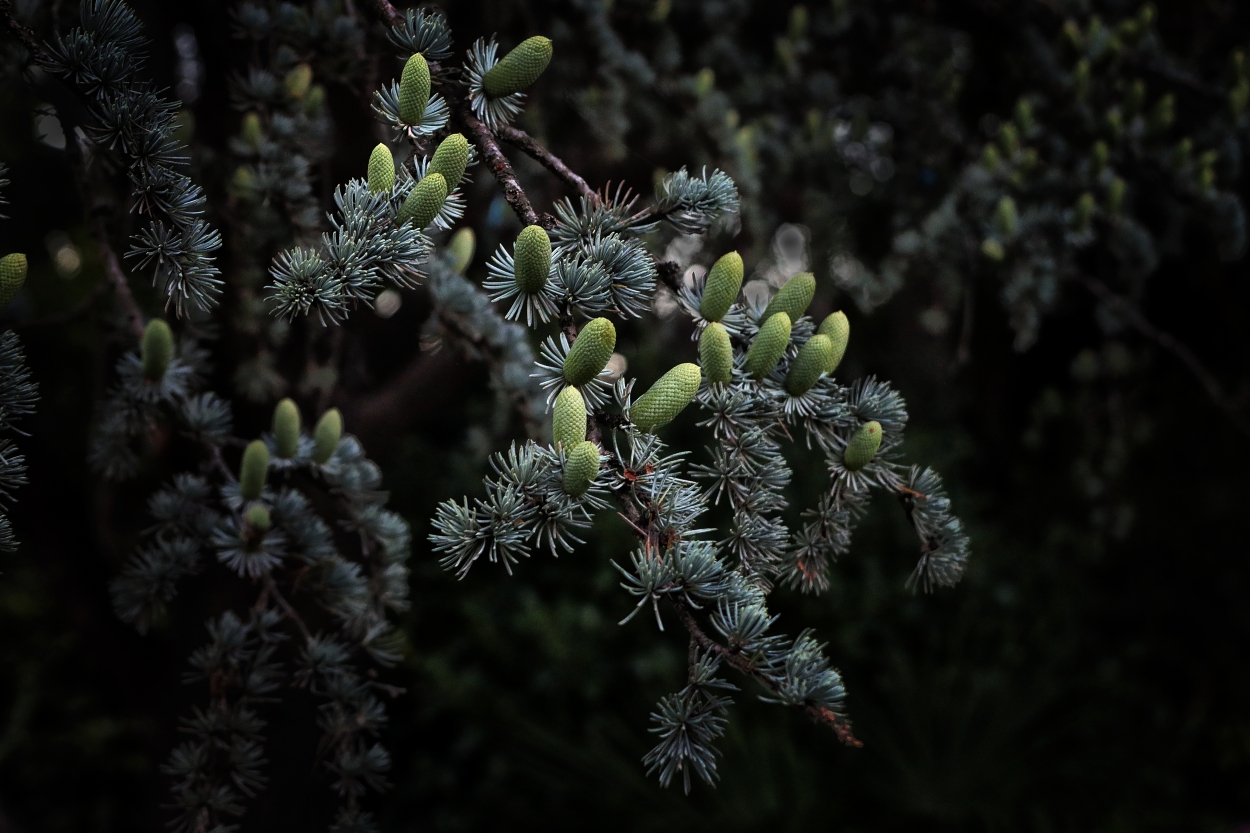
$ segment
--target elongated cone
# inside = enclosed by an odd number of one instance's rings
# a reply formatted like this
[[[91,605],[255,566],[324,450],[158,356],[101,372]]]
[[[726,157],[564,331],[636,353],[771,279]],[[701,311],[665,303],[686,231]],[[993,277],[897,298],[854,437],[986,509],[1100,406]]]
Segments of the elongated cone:
[[[809,390],[826,371],[833,358],[834,350],[831,340],[826,336],[817,334],[808,340],[799,351],[787,372],[784,385],[791,395],[798,396]]]
[[[0,258],[0,308],[8,305],[20,290],[24,283],[28,267],[26,255],[22,253],[12,253]]]
[[[427,61],[422,54],[416,53],[409,58],[402,72],[398,95],[400,119],[406,124],[415,125],[420,123],[429,101],[431,88],[431,77]]]
[[[1005,196],[998,202],[995,218],[995,223],[1000,235],[1005,238],[1015,237],[1018,227],[1018,211],[1014,199],[1009,196]]]
[[[703,295],[700,304],[700,315],[710,321],[720,321],[728,311],[737,298],[743,281],[744,268],[741,256],[736,251],[727,253],[718,259],[708,272]]]
[[[427,174],[436,172],[442,174],[446,181],[449,193],[457,187],[462,179],[469,159],[469,147],[466,139],[460,132],[448,136],[440,143],[433,156],[427,170]]]
[[[548,281],[552,255],[552,248],[548,233],[541,226],[531,225],[523,229],[518,236],[514,249],[515,282],[521,291],[528,294],[533,294],[541,291]]]
[[[599,450],[595,443],[588,441],[583,441],[573,446],[567,454],[562,484],[565,492],[577,498],[586,492],[598,474],[600,465]]]
[[[313,75],[312,68],[306,63],[301,63],[287,73],[284,80],[284,86],[287,93],[293,100],[303,100],[309,91]]]
[[[874,420],[860,425],[849,439],[843,455],[843,463],[845,468],[851,471],[858,471],[872,461],[880,447],[882,439],[882,433],[880,424]]]
[[[995,239],[991,238],[987,238],[982,242],[981,251],[984,256],[991,261],[1000,262],[1006,258],[1006,251],[1002,243]]]
[[[260,498],[266,481],[269,464],[269,453],[266,444],[258,439],[249,443],[244,452],[239,475],[240,493],[244,500],[255,500]]]
[[[703,371],[709,383],[727,383],[732,380],[733,358],[733,351],[729,336],[723,325],[717,322],[710,322],[705,328],[700,338],[699,353]]]
[[[401,225],[411,220],[417,228],[424,229],[432,223],[445,202],[447,195],[446,182],[441,174],[433,173],[427,175],[412,188],[397,213],[397,222]]]
[[[806,310],[813,298],[816,286],[814,276],[810,273],[795,274],[779,291],[773,298],[766,309],[763,317],[766,321],[773,315],[779,312],[784,312],[788,315],[791,322],[797,320]]]
[[[166,322],[160,319],[152,319],[145,329],[140,345],[141,367],[144,378],[150,381],[158,381],[163,378],[173,357],[173,337],[170,328]]]
[[[570,450],[577,444],[586,439],[587,425],[587,411],[583,397],[576,387],[569,386],[563,389],[555,399],[552,425],[553,429],[553,443]]]
[[[670,422],[687,406],[697,393],[701,379],[700,367],[692,363],[683,363],[674,367],[667,372],[644,394],[631,405],[630,418],[638,429],[649,433]]]
[[[340,411],[336,408],[331,408],[324,413],[317,422],[314,429],[314,445],[312,454],[314,461],[322,466],[329,461],[338,447],[343,431],[343,421]]]
[[[393,188],[395,180],[395,169],[393,157],[389,148],[384,143],[378,143],[371,153],[367,168],[367,177],[368,187],[371,193],[389,191]]]
[[[535,36],[525,40],[505,56],[483,76],[483,87],[487,95],[493,98],[499,98],[522,91],[534,83],[547,67],[552,56],[552,43],[547,37]]]
[[[263,138],[263,130],[261,121],[259,115],[254,112],[249,112],[243,116],[241,128],[241,135],[244,141],[251,146],[255,146],[259,145]]]
[[[298,407],[294,401],[289,398],[283,398],[275,408],[272,422],[275,450],[278,457],[286,459],[293,457],[297,453],[301,429],[301,417]]]
[[[821,324],[817,332],[829,338],[833,351],[831,361],[826,369],[826,373],[833,373],[840,364],[845,354],[849,340],[850,330],[849,321],[844,312],[838,311],[829,315]]]
[[[262,534],[270,529],[271,523],[271,515],[269,510],[263,504],[255,503],[247,508],[245,515],[245,519],[248,526],[253,530]]]
[[[472,262],[475,250],[475,235],[471,227],[466,226],[456,231],[452,236],[448,244],[448,250],[452,257],[452,269],[459,274],[464,274]]]
[[[580,332],[564,360],[563,373],[566,382],[572,385],[584,385],[596,378],[606,365],[615,347],[616,335],[614,324],[606,318],[596,318],[587,323]]]
[[[788,314],[780,312],[767,319],[748,349],[744,365],[745,373],[758,380],[768,375],[777,364],[789,343],[791,328],[791,321]]]

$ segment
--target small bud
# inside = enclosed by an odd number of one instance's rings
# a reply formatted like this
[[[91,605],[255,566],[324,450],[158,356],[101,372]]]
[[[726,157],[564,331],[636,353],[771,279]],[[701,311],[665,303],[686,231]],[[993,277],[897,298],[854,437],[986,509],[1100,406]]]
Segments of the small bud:
[[[471,227],[466,226],[456,231],[452,236],[448,244],[448,251],[452,258],[452,265],[453,271],[459,274],[464,274],[472,262],[475,250],[475,235]]]
[[[284,80],[284,85],[287,95],[294,100],[303,100],[309,91],[313,75],[312,68],[306,63],[301,63],[287,73]]]
[[[826,368],[825,373],[833,373],[841,363],[849,342],[850,328],[848,319],[844,312],[838,311],[829,315],[821,324],[817,332],[829,338],[833,350],[830,364]]]
[[[1200,167],[1198,177],[1199,184],[1203,190],[1209,190],[1215,187],[1216,179],[1215,172],[1212,164],[1207,164],[1204,159],[1204,163]]]
[[[1095,199],[1092,193],[1086,192],[1078,198],[1074,208],[1073,220],[1074,226],[1078,229],[1087,229],[1092,220],[1096,205]]]
[[[806,6],[800,4],[793,7],[790,14],[788,30],[788,35],[791,40],[797,41],[803,39],[806,35],[808,27],[809,16]]]
[[[523,229],[518,236],[514,248],[514,274],[517,287],[526,294],[539,293],[548,282],[552,257],[552,248],[548,232],[539,225],[531,225]]]
[[[700,367],[692,363],[683,363],[674,367],[667,372],[644,394],[631,404],[630,419],[639,430],[650,433],[672,421],[690,402],[698,392],[701,379]]]
[[[338,447],[343,431],[343,421],[340,411],[336,408],[331,408],[324,413],[317,422],[314,429],[314,444],[312,457],[319,465],[323,465],[329,461]]]
[[[778,312],[784,312],[788,315],[791,322],[797,320],[806,310],[814,295],[816,283],[812,273],[804,272],[795,275],[783,286],[770,302],[763,315],[765,321]]]
[[[161,380],[164,376],[172,359],[174,349],[172,332],[168,324],[160,319],[152,319],[146,327],[140,343],[141,368],[144,378],[153,382]]]
[[[843,466],[850,471],[858,471],[872,461],[880,447],[882,439],[882,432],[880,424],[874,420],[860,425],[848,440],[843,456]]]
[[[729,335],[723,326],[717,322],[709,322],[700,336],[699,354],[703,371],[709,383],[728,383],[732,380],[733,358],[733,351]]]
[[[1107,110],[1104,120],[1107,131],[1113,141],[1118,142],[1122,134],[1123,128],[1123,119],[1119,107],[1112,107]]]
[[[1004,260],[1006,256],[1006,252],[1002,243],[995,239],[991,238],[987,238],[982,242],[981,251],[984,256],[991,261],[1000,262]]]
[[[583,397],[576,387],[569,386],[563,389],[555,399],[552,424],[554,444],[570,450],[576,445],[586,439],[587,429],[587,411]]]
[[[826,371],[827,367],[833,362],[834,350],[831,340],[826,336],[817,334],[808,340],[800,349],[788,371],[785,380],[786,390],[793,396],[799,396],[810,389]]]
[[[1239,120],[1250,105],[1250,82],[1243,79],[1236,84],[1228,93],[1228,103],[1230,114],[1234,120]]]
[[[747,352],[744,365],[745,372],[756,380],[761,379],[769,374],[777,364],[789,343],[791,331],[791,319],[787,313],[780,312],[767,319],[750,345]]]
[[[1144,29],[1148,28],[1153,25],[1155,19],[1156,13],[1153,3],[1146,2],[1140,9],[1138,13],[1138,21],[1140,26]]]
[[[313,84],[304,100],[304,110],[307,115],[314,116],[320,112],[325,105],[326,93],[324,86],[317,84]]]
[[[446,182],[441,174],[433,173],[427,175],[412,188],[396,215],[397,224],[402,225],[411,220],[418,229],[425,229],[434,221],[446,200],[447,194]]]
[[[1016,103],[1014,113],[1014,119],[1021,133],[1027,135],[1031,133],[1035,125],[1034,121],[1032,103],[1027,97],[1020,97]]]
[[[721,256],[713,265],[707,275],[700,305],[700,315],[708,321],[720,321],[737,299],[743,281],[744,269],[742,258],[735,250]]]
[[[547,67],[552,56],[552,43],[547,37],[535,36],[525,40],[505,56],[483,76],[482,83],[486,94],[493,98],[501,98],[524,90],[536,81]]]
[[[996,146],[988,143],[984,147],[981,156],[981,164],[987,171],[992,172],[996,171],[1001,163],[1001,156]]]
[[[462,179],[469,159],[469,147],[466,139],[460,132],[448,136],[440,143],[433,156],[427,170],[427,174],[436,172],[442,174],[447,183],[449,193],[457,187]]]
[[[263,139],[263,128],[259,115],[254,112],[248,112],[243,118],[241,128],[241,138],[249,145],[255,147],[259,145]]]
[[[1079,50],[1083,49],[1084,37],[1078,25],[1075,20],[1067,19],[1063,25],[1062,30],[1064,35],[1072,46]]]
[[[230,180],[229,187],[230,192],[234,195],[243,198],[252,196],[256,183],[255,176],[251,168],[245,165],[240,165],[235,170]]]
[[[271,515],[269,509],[262,504],[258,503],[253,503],[247,509],[244,517],[247,527],[256,532],[262,534],[268,531],[271,525]]]
[[[368,187],[371,193],[377,193],[392,190],[395,182],[395,166],[391,151],[385,144],[380,143],[372,150],[367,167],[367,177]]]
[[[1156,134],[1161,134],[1167,131],[1173,124],[1175,117],[1175,97],[1171,94],[1167,94],[1159,99],[1152,110],[1150,117],[1150,130]]]
[[[576,445],[567,453],[562,485],[565,492],[574,497],[579,497],[587,491],[599,473],[600,461],[599,450],[595,442],[583,441]]]
[[[1079,101],[1083,101],[1088,97],[1090,82],[1090,65],[1088,59],[1082,58],[1077,64],[1071,76],[1071,84],[1074,97]]]
[[[1177,144],[1173,152],[1173,163],[1176,168],[1183,168],[1192,162],[1193,142],[1190,137],[1183,137]],[[1248,87],[1248,92],[1250,92],[1250,87]]]
[[[0,258],[0,307],[7,306],[21,289],[24,284],[28,267],[26,255],[22,253],[12,253]]]
[[[263,441],[256,440],[249,443],[244,452],[239,475],[240,493],[244,500],[256,500],[260,498],[266,481],[269,464],[269,452]]]
[[[1002,125],[999,131],[999,143],[1005,155],[1010,158],[1016,154],[1020,147],[1019,133],[1015,125],[1011,122],[1007,122]]]
[[[572,385],[584,385],[596,378],[610,359],[616,343],[616,332],[613,323],[605,318],[597,318],[588,322],[582,329],[564,360],[563,373],[565,381]]]
[[[1106,207],[1107,212],[1112,215],[1120,213],[1123,206],[1126,190],[1126,183],[1122,178],[1116,177],[1110,183],[1107,190]]]
[[[1109,149],[1105,141],[1097,140],[1092,147],[1090,158],[1094,174],[1096,175],[1106,168],[1109,161]]]
[[[1230,84],[1235,85],[1244,80],[1250,80],[1247,71],[1248,66],[1244,50],[1235,50],[1230,55],[1228,69],[1228,75]]]
[[[710,67],[704,67],[695,75],[694,90],[696,97],[700,98],[704,98],[714,90],[715,86],[715,73]]]
[[[1140,112],[1145,103],[1146,93],[1146,85],[1143,79],[1136,79],[1129,87],[1125,94],[1124,105],[1125,114],[1130,119]]]
[[[1018,228],[1018,210],[1014,199],[1009,196],[1005,196],[1000,199],[995,212],[995,225],[1000,235],[1005,238],[1011,238],[1016,235]]]
[[[420,123],[429,101],[431,89],[431,77],[427,61],[422,54],[416,53],[411,56],[406,63],[401,75],[398,98],[400,119],[406,124],[413,125]]]
[[[283,398],[275,408],[272,421],[272,429],[274,437],[274,445],[277,456],[284,459],[292,458],[297,453],[301,430],[301,416],[297,405],[291,398]]]

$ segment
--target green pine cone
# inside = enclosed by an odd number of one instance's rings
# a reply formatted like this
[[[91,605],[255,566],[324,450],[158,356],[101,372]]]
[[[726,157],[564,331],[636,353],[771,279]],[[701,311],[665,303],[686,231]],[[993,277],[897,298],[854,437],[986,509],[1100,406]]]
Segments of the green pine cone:
[[[248,526],[253,530],[262,534],[268,531],[271,525],[271,514],[267,507],[259,503],[253,503],[247,510],[245,514],[245,520]]]
[[[422,54],[416,53],[409,58],[402,72],[399,89],[399,117],[405,124],[414,125],[421,121],[429,101],[431,88],[431,77],[427,61]]]
[[[265,443],[259,440],[250,442],[244,452],[239,475],[240,493],[244,500],[254,500],[259,499],[265,485],[269,463],[269,453]]]
[[[848,345],[850,332],[849,321],[843,311],[837,311],[828,316],[822,323],[818,329],[818,334],[827,336],[833,348],[832,360],[824,372],[832,374],[842,361]]]
[[[320,417],[314,428],[314,445],[312,454],[314,461],[322,466],[329,461],[338,447],[343,431],[343,422],[341,412],[336,408],[330,408]]]
[[[148,324],[141,339],[140,352],[142,373],[145,379],[155,382],[163,378],[172,359],[174,349],[172,332],[168,324],[160,319],[152,319]]]
[[[306,62],[298,65],[288,72],[284,79],[284,86],[288,96],[297,101],[304,99],[310,88],[313,75],[312,69]]]
[[[12,253],[0,258],[0,308],[8,305],[20,290],[24,283],[28,267],[26,255],[22,253]]]
[[[395,166],[391,151],[385,144],[380,143],[372,150],[367,167],[367,177],[368,187],[371,193],[377,193],[392,190],[395,182]]]
[[[998,204],[995,216],[995,223],[1000,235],[1005,238],[1015,237],[1018,227],[1018,210],[1014,199],[1009,196],[1004,196]]]
[[[431,173],[426,176],[411,190],[397,213],[397,222],[400,226],[411,220],[417,228],[424,229],[432,223],[445,202],[447,195],[446,181],[441,174]]]
[[[518,236],[514,248],[515,282],[521,291],[528,294],[539,293],[548,282],[552,255],[552,248],[548,233],[541,226],[531,225],[523,229]]]
[[[259,145],[263,138],[263,128],[259,115],[254,112],[249,112],[243,116],[241,128],[241,137],[248,144],[254,147]]]
[[[570,450],[586,439],[587,427],[587,411],[583,397],[576,387],[569,386],[563,389],[555,399],[552,424],[553,430],[553,443]]]
[[[701,379],[700,367],[692,363],[683,363],[674,367],[667,372],[644,394],[631,405],[630,418],[639,430],[650,433],[673,420],[690,402],[698,392]]]
[[[817,334],[807,341],[800,349],[788,371],[785,380],[786,390],[793,396],[798,396],[806,392],[819,380],[833,360],[835,351],[831,339],[827,336]]]
[[[780,312],[767,319],[748,349],[744,365],[745,372],[756,380],[762,379],[770,373],[777,364],[789,343],[791,328],[791,319],[787,313]]]
[[[784,312],[788,315],[791,322],[796,321],[806,310],[813,298],[816,286],[814,277],[811,273],[803,272],[795,275],[783,286],[770,302],[764,313],[763,317],[766,321],[773,315],[779,312]]]
[[[596,378],[606,365],[615,348],[616,336],[615,328],[611,321],[603,317],[590,320],[582,329],[565,358],[563,366],[564,381],[572,385],[584,385]]]
[[[475,235],[471,227],[462,227],[453,234],[448,244],[448,250],[452,258],[452,267],[454,272],[458,274],[464,274],[472,262],[475,250]]]
[[[524,90],[536,81],[546,68],[552,56],[552,43],[547,37],[535,36],[525,40],[505,56],[483,76],[482,83],[486,94],[493,98],[501,98]]]
[[[880,447],[882,439],[881,425],[876,420],[861,424],[849,439],[843,455],[843,466],[850,471],[858,471],[872,461]]]
[[[1087,228],[1092,220],[1096,205],[1094,196],[1089,192],[1085,192],[1078,200],[1075,206],[1073,216],[1073,224],[1078,229],[1083,229]]]
[[[449,193],[457,187],[463,177],[469,158],[469,146],[465,137],[459,132],[448,136],[440,143],[434,154],[427,169],[427,174],[436,172],[442,174],[446,181]]]
[[[301,417],[298,407],[294,401],[289,398],[285,398],[277,404],[274,412],[272,422],[275,450],[279,458],[288,459],[295,456],[297,452],[301,430]]]
[[[732,380],[733,358],[733,351],[729,336],[723,325],[717,322],[710,322],[704,329],[700,338],[699,353],[703,371],[709,383],[728,383]]]
[[[571,496],[578,497],[585,493],[598,475],[600,463],[599,450],[595,442],[583,441],[573,446],[567,455],[562,484],[565,492]]]
[[[736,251],[725,254],[717,260],[708,273],[702,298],[700,304],[700,315],[708,321],[720,321],[728,311],[737,298],[743,281],[744,268],[741,256]]]

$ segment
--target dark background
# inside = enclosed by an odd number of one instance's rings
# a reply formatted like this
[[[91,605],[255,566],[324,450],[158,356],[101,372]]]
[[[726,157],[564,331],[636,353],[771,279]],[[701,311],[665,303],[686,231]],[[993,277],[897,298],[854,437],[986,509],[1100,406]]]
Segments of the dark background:
[[[682,678],[685,644],[675,626],[660,635],[646,616],[616,627],[632,605],[610,564],[632,546],[620,523],[607,515],[576,554],[524,562],[512,578],[485,564],[460,583],[440,568],[424,540],[436,501],[478,490],[486,456],[517,432],[478,429],[493,418],[484,370],[449,353],[419,354],[416,336],[429,305],[414,291],[394,319],[354,316],[350,336],[359,357],[335,397],[383,470],[393,503],[415,529],[408,659],[384,677],[408,693],[390,705],[393,790],[370,801],[385,830],[553,829],[722,830],[1239,830],[1250,823],[1250,553],[1245,540],[1250,444],[1179,361],[1139,336],[1100,329],[1092,295],[1069,286],[1030,351],[1017,353],[993,283],[974,280],[969,350],[960,360],[958,328],[934,336],[917,322],[939,293],[918,278],[869,316],[833,291],[825,261],[836,237],[870,260],[887,249],[896,213],[934,204],[971,154],[938,134],[920,111],[927,78],[939,75],[953,42],[962,48],[962,87],[943,112],[973,141],[984,113],[1007,113],[1030,79],[1018,38],[1029,25],[1052,35],[1082,4],[970,1],[812,5],[813,43],[797,81],[777,68],[789,10],[777,4],[675,0],[662,25],[649,1],[446,2],[458,52],[494,30],[508,46],[533,33],[551,34],[557,50],[522,123],[594,184],[622,180],[647,193],[654,170],[711,164],[727,168],[744,188],[743,230],[713,243],[758,262],[779,222],[810,228],[819,313],[846,308],[853,333],[843,378],[876,373],[892,380],[911,406],[908,458],[942,470],[974,543],[970,570],[958,588],[923,596],[904,589],[916,545],[898,507],[879,500],[824,596],[775,593],[783,626],[815,626],[845,677],[860,749],[840,748],[830,734],[743,692],[732,714],[717,789],[663,790],[643,773],[649,709]],[[135,483],[107,485],[85,468],[88,425],[122,346],[104,303],[68,321],[58,319],[103,280],[63,153],[34,139],[30,111],[54,82],[7,76],[0,84],[0,156],[12,169],[0,249],[29,252],[28,291],[2,315],[24,341],[42,398],[19,443],[32,470],[12,515],[22,546],[0,575],[0,831],[161,830],[167,784],[158,770],[199,692],[179,682],[208,615],[238,601],[234,584],[208,579],[185,586],[166,625],[143,637],[114,617],[106,588],[145,525],[145,498],[168,471],[154,465]],[[1243,407],[1249,357],[1246,261],[1221,262],[1195,229],[1179,253],[1165,256],[1139,299],[1146,316],[1188,344]],[[249,61],[247,44],[231,37],[226,2],[134,2],[152,40],[151,75],[175,84],[174,25],[192,26],[205,65],[193,149],[211,204],[225,201],[226,139],[239,130],[225,82]],[[313,707],[296,696],[270,713],[270,786],[244,818],[242,830],[324,828],[332,801],[316,762]],[[843,164],[786,142],[808,110],[860,110],[895,127],[897,176],[867,196],[852,196]],[[1239,3],[1159,2],[1159,31],[1172,55],[1204,77],[1219,78],[1229,51],[1250,41],[1250,21]],[[322,74],[335,116],[334,154],[318,175],[333,183],[361,173],[377,129],[366,108],[367,70]],[[742,122],[759,128],[753,159],[737,158],[681,83],[708,65]],[[619,348],[646,379],[691,346],[677,321],[650,319],[623,329]],[[477,175],[469,210],[480,244],[471,275],[516,227],[485,172]],[[385,422],[353,419],[353,409],[417,364],[423,380]],[[1111,339],[1129,347],[1133,371],[1090,379],[1071,372],[1081,350],[1105,351]],[[56,275],[42,241],[59,228],[80,245],[85,266],[72,280]],[[517,159],[522,182],[540,208],[566,192],[534,166]],[[241,434],[262,430],[272,404],[236,404]],[[795,458],[797,490],[819,488],[820,461]],[[689,418],[671,428],[674,443],[700,449],[704,441]],[[389,47],[371,33],[383,79],[399,73]],[[624,57],[631,49],[658,68],[649,80]],[[1111,21],[1136,7],[1092,3]],[[220,363],[216,389],[230,393],[230,366]],[[38,9],[67,19],[72,2]],[[1181,121],[1203,105],[1181,100]],[[845,30],[825,24],[850,13]],[[1244,178],[1225,185],[1244,196]]]

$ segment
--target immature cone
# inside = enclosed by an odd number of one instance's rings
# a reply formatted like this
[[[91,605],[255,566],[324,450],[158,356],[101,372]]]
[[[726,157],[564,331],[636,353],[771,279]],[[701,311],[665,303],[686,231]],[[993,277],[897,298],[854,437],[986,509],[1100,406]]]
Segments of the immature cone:
[[[378,143],[371,153],[367,168],[367,177],[368,187],[371,193],[389,191],[393,188],[395,180],[395,166],[391,151],[384,143]]]
[[[416,53],[409,58],[402,72],[399,90],[399,113],[401,121],[410,125],[418,124],[422,119],[430,97],[431,79],[428,63],[422,54]]]
[[[1126,192],[1126,183],[1122,178],[1116,177],[1108,186],[1106,205],[1108,213],[1113,214],[1118,214],[1122,208]]]
[[[301,63],[287,73],[284,80],[284,86],[287,93],[292,99],[301,100],[305,98],[310,88],[313,74],[312,69],[307,63]]]
[[[547,37],[535,36],[525,40],[505,56],[491,69],[484,76],[482,82],[486,94],[493,98],[499,98],[522,91],[534,83],[546,68],[552,56],[552,43]]]
[[[173,357],[173,335],[167,323],[160,319],[152,319],[148,324],[141,339],[140,352],[142,373],[145,379],[155,382],[163,378]]]
[[[587,323],[582,329],[564,360],[563,375],[566,382],[572,385],[584,385],[596,378],[606,365],[615,347],[616,337],[615,326],[606,318],[596,318]]]
[[[844,356],[849,340],[850,330],[849,321],[844,312],[838,311],[831,314],[823,321],[816,332],[829,338],[833,350],[831,360],[826,369],[825,373],[833,373],[840,364]]]
[[[587,411],[583,397],[577,388],[569,386],[563,389],[555,399],[552,424],[553,430],[553,443],[569,450],[586,439],[587,427]]]
[[[263,504],[257,503],[253,503],[247,510],[245,514],[245,521],[252,530],[262,533],[267,532],[271,525],[271,515],[269,510]]]
[[[571,496],[578,497],[585,493],[598,474],[600,461],[598,448],[594,442],[583,441],[575,445],[567,454],[562,484],[565,492]]]
[[[241,136],[246,143],[253,146],[259,145],[263,138],[263,130],[261,121],[259,115],[254,112],[249,112],[243,116],[241,128]]]
[[[763,318],[766,320],[776,313],[784,312],[788,315],[791,322],[797,320],[806,310],[814,295],[816,285],[814,277],[811,273],[804,272],[795,275],[785,284],[773,298],[764,312]]]
[[[703,371],[709,383],[728,383],[732,380],[733,358],[733,351],[729,336],[723,325],[717,322],[711,322],[705,328],[700,338],[699,353]]]
[[[880,447],[882,439],[881,425],[875,421],[870,421],[859,426],[849,439],[843,455],[843,466],[850,471],[856,471],[863,468],[874,458]]]
[[[249,443],[244,452],[239,475],[240,493],[244,500],[255,500],[260,498],[265,484],[269,462],[269,453],[266,444],[258,439]]]
[[[749,347],[745,358],[744,371],[758,381],[769,374],[777,364],[789,343],[791,328],[791,319],[787,313],[781,312],[769,317]]]
[[[741,256],[735,251],[727,253],[718,259],[709,271],[705,283],[704,293],[700,305],[700,315],[708,321],[720,321],[728,311],[737,298],[743,281],[744,268]]]
[[[807,341],[800,349],[788,371],[785,380],[786,390],[793,396],[798,396],[809,390],[819,379],[833,360],[834,350],[831,340],[826,336],[817,334]]]
[[[475,250],[475,235],[471,227],[463,227],[453,234],[448,244],[448,250],[452,258],[452,265],[453,271],[463,275],[471,264]]]
[[[670,422],[687,406],[697,393],[701,379],[700,367],[692,363],[683,363],[674,367],[667,372],[644,394],[631,405],[630,417],[637,429],[649,433]]]
[[[550,239],[545,229],[537,225],[531,225],[523,229],[518,236],[514,249],[514,270],[516,286],[524,293],[535,294],[542,290],[548,281],[552,255],[552,249]]]
[[[1000,235],[1006,238],[1014,237],[1018,228],[1018,211],[1014,199],[1009,196],[1005,196],[1000,199],[997,207],[995,217],[995,224]]]
[[[982,242],[981,251],[984,256],[991,261],[1000,262],[1004,260],[1006,256],[1006,251],[1002,243],[995,239],[991,238],[987,238]]]
[[[1094,196],[1090,192],[1086,192],[1079,197],[1075,206],[1073,215],[1074,225],[1079,229],[1084,229],[1088,227],[1093,217],[1096,205]]]
[[[445,179],[441,174],[433,173],[427,175],[412,188],[397,213],[397,222],[401,225],[411,220],[418,229],[423,229],[429,226],[437,216],[445,201],[448,193]]]
[[[435,152],[427,169],[427,174],[436,172],[442,174],[446,181],[449,192],[455,189],[463,177],[469,159],[469,146],[465,137],[459,132],[448,136],[441,142]]]
[[[275,450],[278,457],[286,459],[293,457],[297,453],[301,429],[301,417],[298,407],[294,401],[289,398],[285,398],[278,403],[275,409],[272,422]]]
[[[343,423],[340,411],[336,408],[331,408],[324,413],[317,422],[314,429],[314,443],[312,455],[315,462],[322,466],[328,462],[338,447],[343,431]]]
[[[0,308],[11,302],[23,285],[27,274],[27,259],[24,253],[12,253],[0,258]]]

